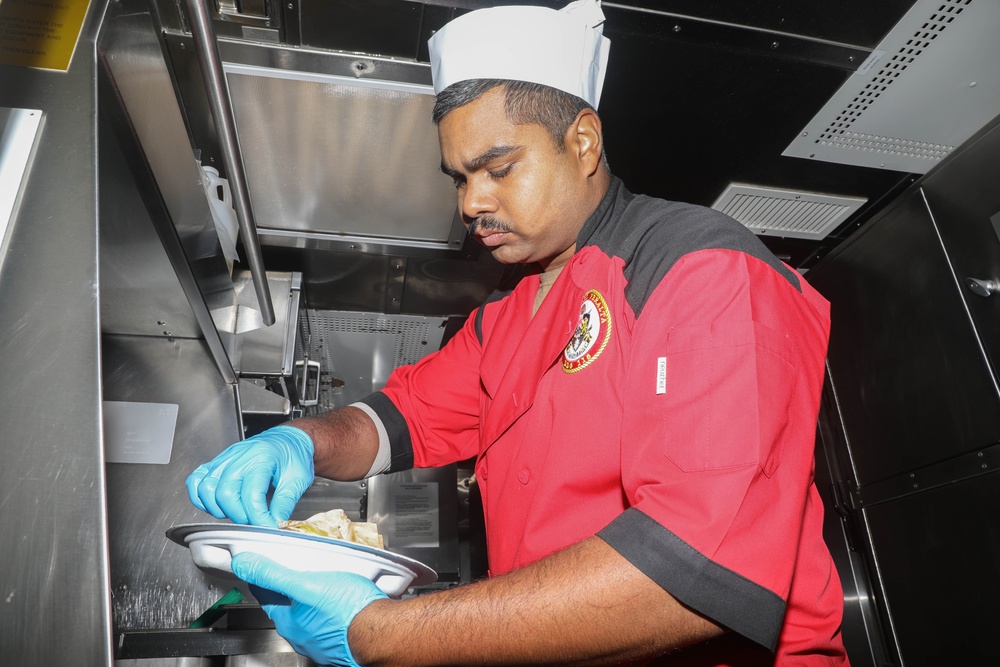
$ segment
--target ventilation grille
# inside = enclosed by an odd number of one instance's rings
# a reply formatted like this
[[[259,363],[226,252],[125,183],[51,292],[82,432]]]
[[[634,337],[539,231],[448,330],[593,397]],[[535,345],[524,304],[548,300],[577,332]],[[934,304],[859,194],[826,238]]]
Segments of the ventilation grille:
[[[988,0],[919,0],[787,149],[784,155],[924,174],[993,118],[1000,102],[1000,76],[995,65],[1000,55],[994,33],[1000,19],[1000,3]]]
[[[842,130],[828,131],[817,143],[824,145],[830,145],[888,155],[901,156],[913,159],[926,159],[937,161],[948,155],[956,146],[933,144],[923,142],[911,141]]]
[[[395,352],[392,360],[392,367],[415,363],[432,350],[436,350],[440,345],[443,331],[440,325],[442,318],[430,318],[417,316],[391,315],[345,311],[329,311],[307,310],[306,320],[313,346],[334,340],[339,333],[347,333],[391,335],[395,337]]]
[[[925,142],[903,140],[850,131],[853,125],[871,106],[915,61],[973,0],[946,0],[908,41],[899,47],[896,53],[879,69],[875,75],[835,118],[821,135],[818,143],[840,145],[847,148],[904,155],[917,158],[940,160],[956,147],[948,145],[929,144]]]
[[[816,240],[825,238],[865,202],[865,198],[844,197],[739,184],[731,184],[715,202],[713,208],[731,216],[759,235],[776,236]]]
[[[381,388],[391,371],[400,366],[415,363],[429,353],[440,348],[447,318],[309,309],[300,313],[300,335],[297,340],[297,358],[320,362],[318,406],[304,410],[306,414],[313,414],[352,403]]]

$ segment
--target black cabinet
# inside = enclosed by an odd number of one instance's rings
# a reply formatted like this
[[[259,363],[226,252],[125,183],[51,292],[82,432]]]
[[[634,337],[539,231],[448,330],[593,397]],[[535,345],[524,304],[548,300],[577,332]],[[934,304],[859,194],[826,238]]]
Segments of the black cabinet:
[[[991,291],[1000,285],[1000,122],[994,122],[807,274],[807,279],[831,301],[833,322],[828,360],[829,376],[821,413],[817,480],[831,510],[828,539],[845,587],[845,637],[854,665],[926,665],[995,663],[1000,654],[991,629],[1000,626],[1000,506],[1000,393],[996,379],[1000,364],[1000,294]]]

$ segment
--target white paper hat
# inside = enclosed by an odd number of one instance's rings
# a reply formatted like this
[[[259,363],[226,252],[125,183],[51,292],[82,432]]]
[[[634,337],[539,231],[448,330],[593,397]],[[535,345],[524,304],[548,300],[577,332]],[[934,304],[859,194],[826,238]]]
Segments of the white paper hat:
[[[454,83],[469,79],[502,79],[533,82],[546,85],[580,97],[596,108],[602,91],[611,40],[603,36],[604,15],[600,7],[600,0],[576,0],[560,10],[534,6],[506,6],[476,10],[458,17],[434,34],[428,42],[435,94]]]

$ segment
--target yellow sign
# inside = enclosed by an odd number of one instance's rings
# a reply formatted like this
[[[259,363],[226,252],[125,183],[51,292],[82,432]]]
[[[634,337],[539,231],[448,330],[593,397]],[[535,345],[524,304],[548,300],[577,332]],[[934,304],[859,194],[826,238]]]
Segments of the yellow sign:
[[[69,65],[91,0],[0,0],[0,63],[66,71]]]

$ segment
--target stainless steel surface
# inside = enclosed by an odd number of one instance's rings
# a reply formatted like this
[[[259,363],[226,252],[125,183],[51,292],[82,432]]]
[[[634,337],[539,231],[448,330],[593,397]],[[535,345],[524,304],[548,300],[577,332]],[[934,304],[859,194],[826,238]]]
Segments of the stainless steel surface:
[[[227,85],[206,0],[185,0],[184,4],[191,27],[202,76],[207,89],[209,105],[219,138],[227,177],[233,192],[235,209],[263,323],[269,326],[275,323],[274,310],[265,273],[247,181]]]
[[[324,411],[352,403],[383,387],[391,371],[399,366],[414,363],[427,354],[440,348],[447,318],[343,311],[325,311],[309,309],[302,313],[302,332],[299,342],[302,358],[321,362],[319,406],[310,408],[310,413]]]
[[[264,379],[256,379],[250,380],[241,378],[238,383],[240,410],[243,415],[255,414],[262,415],[276,415],[289,416],[291,412],[291,405],[287,390],[282,395],[266,388],[266,383]]]
[[[116,659],[114,663],[114,667],[215,667],[216,661],[211,658],[206,658],[183,657],[179,658],[157,658],[135,659]]]
[[[230,355],[236,371],[242,376],[291,376],[293,371],[296,333],[298,328],[301,294],[301,273],[267,271],[265,277],[268,282],[276,320],[272,326],[262,327],[258,310],[245,304],[247,295],[251,297],[252,281],[249,272],[241,271],[233,274],[238,304],[233,324],[236,335],[232,337],[234,347]]]
[[[233,582],[210,579],[194,566],[189,551],[168,541],[164,532],[173,525],[211,520],[208,515],[196,509],[188,499],[184,482],[190,472],[229,445],[242,438],[234,386],[223,381],[211,368],[211,362],[203,341],[196,339],[105,335],[103,341],[103,387],[105,400],[163,403],[179,405],[171,461],[166,465],[107,463],[107,492],[114,631],[184,628],[233,587]]]
[[[3,252],[5,235],[19,194],[25,171],[29,164],[42,115],[41,110],[0,107],[0,259]]]
[[[0,107],[38,109],[43,115],[31,167],[25,177],[20,204],[10,223],[0,274],[0,373],[6,380],[0,403],[0,450],[3,460],[0,470],[0,535],[4,564],[0,573],[0,664],[109,666],[112,658],[104,468],[102,458],[98,272],[97,140],[94,42],[107,2],[91,0],[74,56],[66,73],[0,64]]]
[[[179,318],[178,331],[174,331],[170,320],[158,317],[168,326],[158,334],[194,335],[195,328],[205,340],[219,373],[228,381],[234,382],[236,377],[226,352],[226,345],[212,316],[213,312],[224,312],[235,303],[235,293],[202,184],[203,174],[192,151],[151,17],[143,12],[129,13],[126,7],[114,5],[107,17],[101,32],[98,54],[107,74],[100,75],[102,127],[110,126],[153,225],[190,307],[187,313],[176,297],[163,315]],[[166,274],[150,276],[169,284]],[[188,326],[192,313],[197,327]],[[142,221],[142,213],[135,213],[135,220]],[[127,255],[119,261],[129,262]],[[118,183],[127,188],[125,180]]]
[[[172,263],[164,248],[129,167],[129,163],[116,139],[109,114],[101,114],[99,120],[99,190],[104,196],[100,197],[100,286],[102,298],[101,327],[104,332],[123,334],[193,338],[201,337],[201,328]],[[189,287],[193,295],[199,293],[193,278]],[[174,260],[186,261],[180,256]]]
[[[307,658],[293,653],[274,653],[270,654],[259,654],[237,655],[231,656],[226,659],[225,667],[313,667],[315,664]]]
[[[459,250],[464,236],[461,224],[456,225],[455,191],[450,179],[440,172],[440,153],[435,128],[430,119],[434,98],[431,86],[379,79],[379,71],[361,76],[344,76],[306,71],[294,71],[229,63],[226,72],[261,234],[295,236],[360,243],[370,241],[399,246]]]
[[[224,40],[218,44],[224,61],[262,244],[337,249],[363,253],[410,253],[453,256],[464,250],[463,228],[455,213],[454,193],[449,180],[440,173],[436,130],[430,120],[430,73],[427,64],[381,57]],[[178,73],[178,85],[195,136],[210,152],[215,142],[203,91],[197,84],[191,37],[168,33],[164,38]]]

